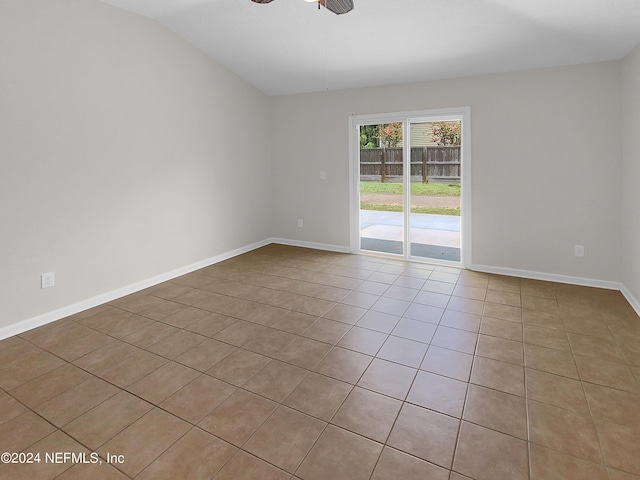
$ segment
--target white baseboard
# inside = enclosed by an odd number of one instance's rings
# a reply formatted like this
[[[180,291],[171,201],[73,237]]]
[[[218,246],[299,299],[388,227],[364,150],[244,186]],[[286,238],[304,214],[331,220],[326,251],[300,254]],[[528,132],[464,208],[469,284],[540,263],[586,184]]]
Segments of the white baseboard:
[[[551,274],[539,272],[482,265],[472,265],[469,269],[481,272],[498,274],[540,280],[576,285],[593,287],[620,291],[638,315],[640,316],[640,303],[622,282],[600,280],[555,274]]]
[[[172,271],[87,299],[65,307],[0,328],[0,340],[7,338],[100,305],[178,277],[267,245],[271,243],[343,253],[351,253],[350,247],[278,238],[271,238],[230,251]],[[640,303],[627,288],[624,284],[619,282],[607,281],[539,272],[474,264],[469,268],[475,271],[569,284],[594,287],[621,291],[634,310],[640,315]]]
[[[623,286],[620,282],[608,281],[563,275],[540,272],[483,265],[473,264],[470,269],[476,271],[524,278],[576,285],[594,287],[613,290],[621,290]]]
[[[261,247],[273,242],[269,239],[246,246],[232,250],[184,267],[152,277],[118,289],[95,296],[81,301],[13,324],[0,328],[0,340],[10,337],[47,324],[125,296],[206,267]]]
[[[621,292],[634,310],[640,317],[640,301],[636,298],[634,296],[630,291],[625,285],[622,285]]]

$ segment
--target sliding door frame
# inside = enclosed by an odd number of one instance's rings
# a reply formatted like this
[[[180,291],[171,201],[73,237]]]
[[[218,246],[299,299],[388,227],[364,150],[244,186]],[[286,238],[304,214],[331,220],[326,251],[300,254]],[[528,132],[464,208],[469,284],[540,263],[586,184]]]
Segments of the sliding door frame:
[[[402,258],[408,260],[448,265],[457,265],[468,269],[472,262],[471,234],[472,220],[471,187],[471,114],[470,107],[453,108],[377,114],[351,115],[349,119],[349,163],[350,213],[350,249],[352,253],[378,254],[367,250],[362,250],[360,246],[360,190],[359,133],[359,126],[399,122],[403,123],[403,147],[404,161],[403,190],[404,206],[403,210],[404,244],[402,256],[380,253],[391,258]],[[410,236],[410,173],[406,166],[410,164],[410,124],[420,122],[446,121],[449,120],[458,120],[462,121],[461,149],[461,262],[456,262],[410,256],[410,246],[406,241]]]

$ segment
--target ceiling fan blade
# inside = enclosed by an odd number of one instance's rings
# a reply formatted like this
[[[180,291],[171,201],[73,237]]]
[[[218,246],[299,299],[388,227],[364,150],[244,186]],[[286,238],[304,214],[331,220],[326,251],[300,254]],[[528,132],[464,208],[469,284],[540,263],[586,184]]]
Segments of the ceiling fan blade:
[[[325,6],[329,10],[338,15],[350,12],[354,7],[353,0],[319,0],[321,4]]]
[[[353,0],[317,0],[319,4],[323,5],[326,8],[334,13],[339,15],[342,14],[347,13],[354,8]],[[264,4],[272,2],[274,0],[251,0],[255,3]]]

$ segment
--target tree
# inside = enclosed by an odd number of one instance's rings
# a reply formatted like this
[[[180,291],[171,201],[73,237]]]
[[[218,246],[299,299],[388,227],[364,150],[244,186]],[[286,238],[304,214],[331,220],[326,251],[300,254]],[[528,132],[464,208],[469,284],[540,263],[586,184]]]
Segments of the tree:
[[[450,121],[446,122],[434,122],[432,127],[433,135],[432,139],[439,145],[460,145],[461,141],[461,123],[458,121]]]
[[[364,125],[360,127],[360,148],[375,148],[379,147],[379,133],[377,125]]]
[[[396,147],[402,143],[403,137],[403,124],[399,122],[398,123],[394,123],[378,125],[364,125],[360,127],[360,147],[363,148]]]
[[[390,147],[395,147],[403,141],[403,124],[400,122],[379,125],[378,131],[380,138],[381,143],[385,146]]]

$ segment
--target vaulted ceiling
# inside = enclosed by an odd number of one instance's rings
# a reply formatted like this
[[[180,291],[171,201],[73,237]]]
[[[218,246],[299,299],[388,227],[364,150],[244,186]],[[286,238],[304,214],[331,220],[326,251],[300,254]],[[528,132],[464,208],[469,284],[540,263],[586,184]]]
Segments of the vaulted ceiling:
[[[347,14],[337,15],[304,0],[275,0],[265,5],[246,0],[101,0],[107,3],[157,20],[267,94],[274,95],[403,83],[620,59],[640,42],[640,0],[354,0],[355,9]]]

